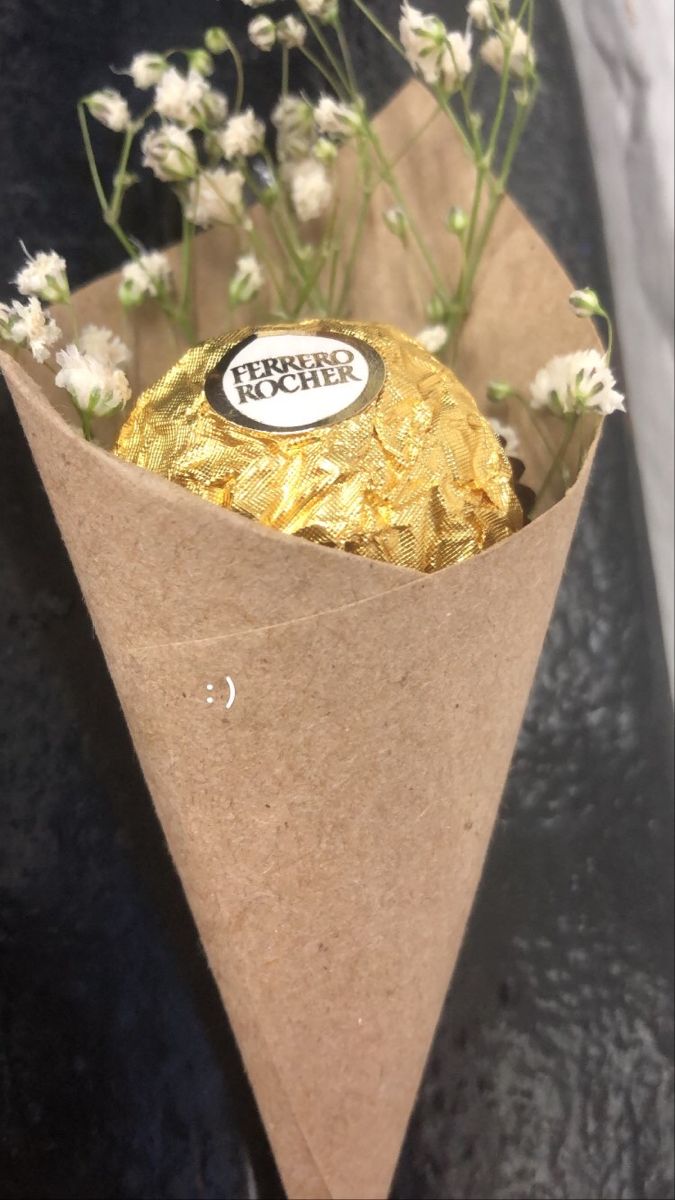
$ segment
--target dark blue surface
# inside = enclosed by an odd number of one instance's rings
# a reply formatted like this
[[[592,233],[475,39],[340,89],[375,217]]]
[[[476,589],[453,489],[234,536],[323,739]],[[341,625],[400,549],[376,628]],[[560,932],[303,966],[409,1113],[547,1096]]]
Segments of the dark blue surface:
[[[395,1184],[397,1197],[666,1197],[672,1194],[672,894],[670,712],[629,427],[620,417],[610,423],[515,760],[488,866]],[[277,1194],[274,1173],[222,1009],[155,821],[107,672],[5,390],[0,411],[0,601],[1,655],[0,954],[0,1195],[10,1200],[94,1197],[240,1198],[249,1194],[246,1145],[264,1197]],[[10,278],[22,258],[17,239],[66,254],[75,284],[118,264],[117,245],[98,222],[72,112],[76,96],[104,81],[106,64],[124,65],[133,50],[193,41],[195,29],[225,18],[244,24],[251,14],[238,3],[91,3],[67,6],[33,0],[4,0],[0,6],[0,278]],[[575,82],[557,6],[544,3],[537,44],[547,82],[514,179],[516,195],[578,282],[607,288],[600,224]],[[360,56],[377,102],[395,87],[397,66],[372,55],[372,41],[363,36]],[[262,110],[273,98],[274,81],[262,70],[255,99]],[[173,215],[166,210],[157,241],[173,236]],[[149,237],[138,209],[135,231]]]

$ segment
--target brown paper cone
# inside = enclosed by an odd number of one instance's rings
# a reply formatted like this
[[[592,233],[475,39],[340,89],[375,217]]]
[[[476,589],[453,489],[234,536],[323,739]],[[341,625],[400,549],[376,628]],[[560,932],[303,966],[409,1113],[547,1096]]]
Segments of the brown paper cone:
[[[15,403],[89,606],[170,848],[243,1054],[289,1196],[298,1200],[385,1198],[476,889],[506,776],[587,482],[592,454],[573,489],[530,528],[473,560],[428,577],[350,556],[277,533],[213,506],[86,443],[58,414],[36,380],[7,358],[2,361]],[[584,326],[565,312],[569,281],[514,206],[507,204],[484,268],[479,301],[469,324],[461,374],[479,394],[490,375],[523,385],[550,354],[588,344]],[[405,171],[425,184],[420,204],[427,227],[470,186],[469,167],[438,121],[405,162]],[[358,314],[410,325],[415,320],[401,270],[375,222],[357,288]],[[209,234],[199,259],[202,334],[222,323],[221,298],[235,247]],[[177,355],[159,321],[150,316],[137,333],[144,383]],[[404,140],[425,116],[419,90],[411,86],[382,117],[383,132]],[[114,277],[87,288],[78,301],[87,318],[118,326]]]

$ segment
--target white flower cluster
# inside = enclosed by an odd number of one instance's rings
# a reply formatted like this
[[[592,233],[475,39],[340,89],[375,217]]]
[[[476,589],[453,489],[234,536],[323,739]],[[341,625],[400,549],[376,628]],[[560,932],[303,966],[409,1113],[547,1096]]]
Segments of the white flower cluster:
[[[128,348],[110,329],[90,324],[85,327],[73,343],[56,352],[55,359],[60,369],[55,375],[56,385],[67,390],[74,404],[83,416],[83,427],[86,435],[90,436],[91,419],[95,416],[104,416],[124,406],[131,395],[130,385],[122,367],[131,358]],[[16,289],[29,299],[0,305],[0,340],[11,346],[28,350],[37,363],[49,363],[53,348],[62,338],[62,331],[53,316],[43,308],[41,301],[48,303],[69,303],[70,297],[66,261],[53,251],[29,255],[26,250],[26,261],[15,277]]]
[[[406,1],[402,4],[399,28],[400,40],[408,61],[413,69],[430,86],[439,87],[448,94],[455,92],[462,84],[471,71],[472,65],[470,41],[466,36],[457,32],[449,32],[438,17],[424,14]]]
[[[593,409],[607,416],[616,411],[625,411],[624,397],[618,390],[606,356],[594,349],[554,357],[536,376],[531,386],[531,405],[535,410],[547,408],[559,415],[579,414]]]
[[[158,251],[141,252],[137,258],[126,263],[122,268],[119,297],[123,305],[128,308],[136,307],[146,300],[162,298],[170,294],[173,287],[173,279],[170,263],[165,253]]]
[[[9,305],[0,303],[0,339],[15,346],[28,349],[37,363],[44,363],[49,359],[52,347],[61,339],[61,331],[54,319],[46,313],[37,297],[32,297],[23,303],[15,300]]]
[[[401,8],[399,31],[401,45],[412,68],[430,87],[439,87],[449,95],[460,88],[472,70],[472,30],[476,29],[487,34],[480,48],[480,56],[485,63],[500,74],[504,71],[508,62],[509,73],[521,79],[531,75],[535,66],[535,54],[529,35],[509,14],[509,0],[468,0],[469,29],[467,33],[449,32],[438,16],[425,14],[405,0]]]

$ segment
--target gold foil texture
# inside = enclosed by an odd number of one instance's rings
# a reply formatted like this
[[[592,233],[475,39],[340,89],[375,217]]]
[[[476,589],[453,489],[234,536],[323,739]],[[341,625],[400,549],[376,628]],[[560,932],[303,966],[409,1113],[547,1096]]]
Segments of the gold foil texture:
[[[514,490],[511,465],[489,423],[480,414],[473,399],[452,372],[409,337],[387,326],[323,320],[288,326],[249,328],[227,334],[189,350],[163,378],[143,392],[120,434],[114,451],[122,458],[157,473],[216,504],[308,540],[424,572],[432,572],[477,554],[523,527],[523,514]],[[215,410],[205,397],[205,382],[225,356],[252,337],[283,333],[357,338],[378,352],[385,365],[385,384],[375,399],[360,412],[330,425],[300,433],[276,433],[244,428]]]

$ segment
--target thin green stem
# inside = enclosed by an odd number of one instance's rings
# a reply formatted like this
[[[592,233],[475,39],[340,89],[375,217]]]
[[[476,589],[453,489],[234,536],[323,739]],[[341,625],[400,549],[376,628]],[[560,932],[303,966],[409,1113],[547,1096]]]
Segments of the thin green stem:
[[[353,100],[357,100],[359,95],[357,81],[349,45],[340,16],[337,15],[335,26],[338,43],[343,60],[345,73],[349,88],[350,94]]]
[[[565,481],[562,472],[563,465],[577,429],[579,418],[579,414],[573,414],[566,417],[567,430],[559,448],[555,455],[548,472],[538,492],[537,501],[533,515],[537,515],[540,508],[542,499],[550,488],[557,474],[560,473],[563,486],[565,486]]]
[[[80,100],[77,106],[78,118],[82,134],[88,165],[96,193],[104,216],[108,213],[108,200],[100,176],[96,162],[89,130],[84,103]]]
[[[125,179],[131,148],[138,128],[132,124],[126,131],[114,183],[114,189],[109,208],[111,220],[118,221],[120,216],[125,189]]]
[[[443,297],[447,292],[433,255],[420,231],[416,221],[411,217],[398,181],[385,153],[379,138],[371,122],[367,118],[364,122],[364,130],[372,146],[379,164],[383,178],[390,188],[398,205],[406,214],[411,235],[425,264],[428,269],[436,289]]]
[[[239,113],[242,109],[245,91],[245,78],[243,62],[242,58],[234,42],[229,37],[228,42],[228,50],[234,62],[236,77],[235,112]]]
[[[338,95],[342,95],[344,91],[343,87],[337,79],[313,52],[305,45],[300,48],[303,55],[316,69],[334,92]]]
[[[396,52],[401,57],[407,61],[407,57],[404,50],[395,37],[368,7],[364,0],[354,0],[354,2],[363,14],[373,26],[383,36],[387,42]]]
[[[314,37],[321,48],[327,60],[336,76],[340,81],[340,87],[336,89],[338,93],[343,92],[349,95],[349,81],[347,77],[343,75],[341,65],[337,56],[332,49],[328,40],[324,34],[319,22],[308,14],[304,13],[304,18],[311,29]]]
[[[283,99],[286,99],[289,93],[290,59],[289,49],[285,44],[282,48],[282,71],[281,75],[282,79],[282,85],[281,90]]]

